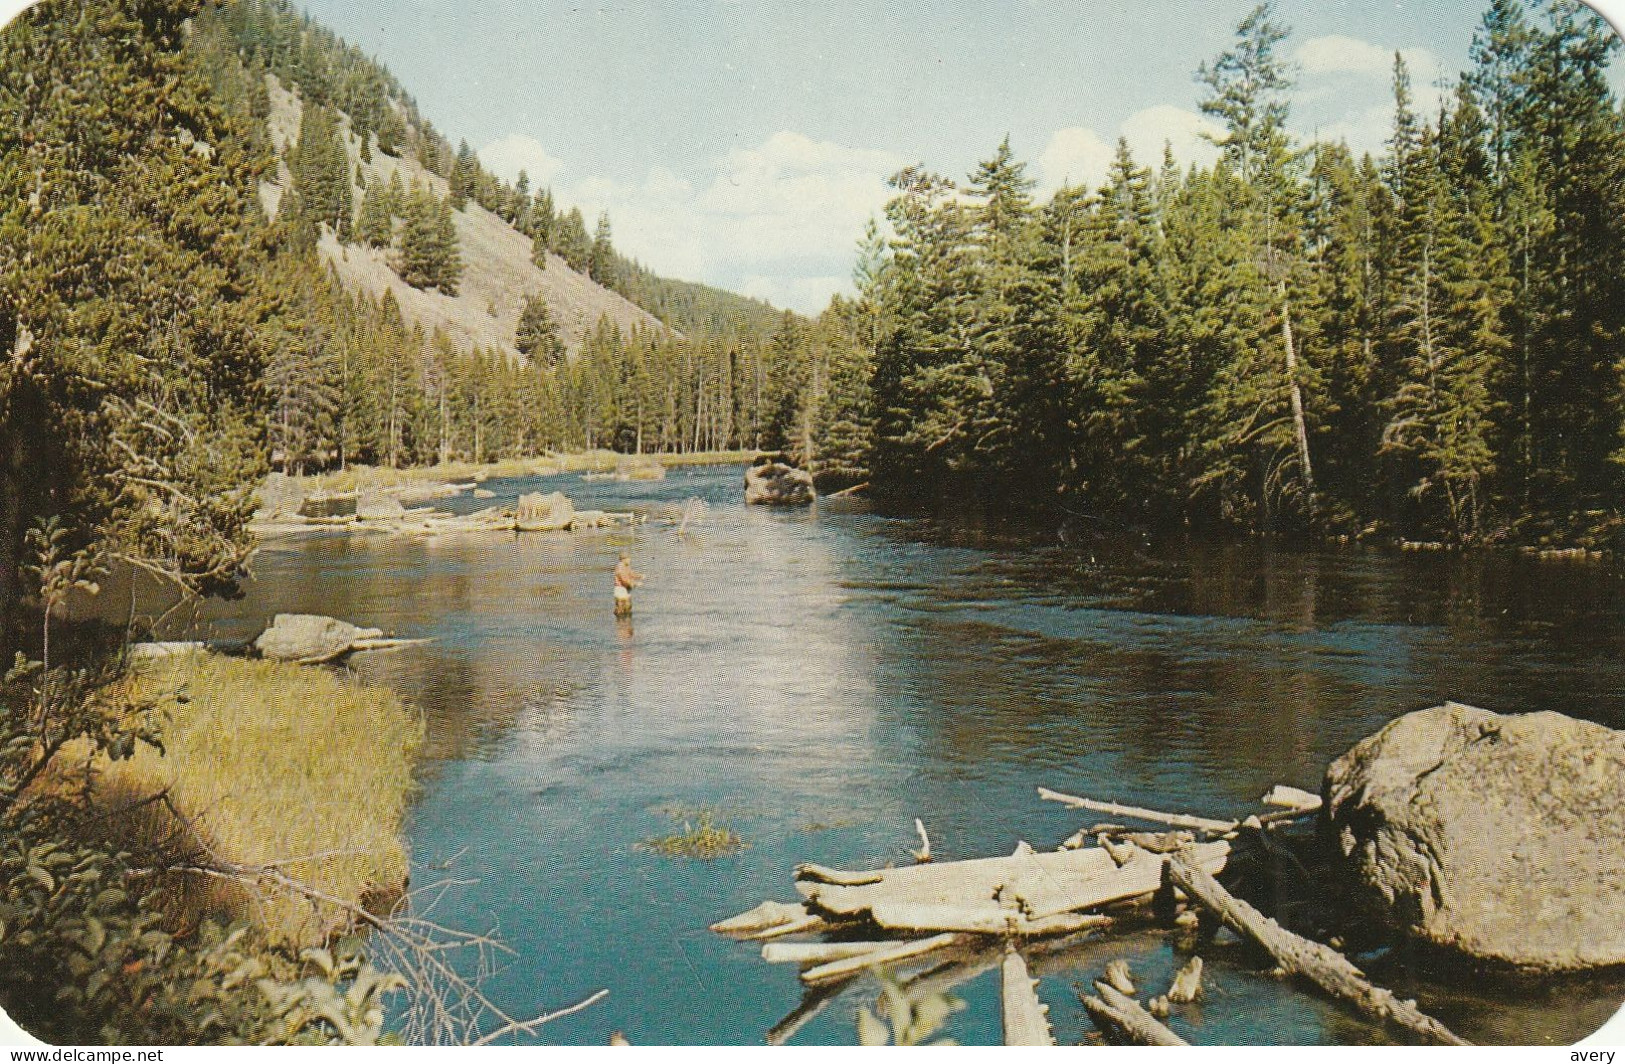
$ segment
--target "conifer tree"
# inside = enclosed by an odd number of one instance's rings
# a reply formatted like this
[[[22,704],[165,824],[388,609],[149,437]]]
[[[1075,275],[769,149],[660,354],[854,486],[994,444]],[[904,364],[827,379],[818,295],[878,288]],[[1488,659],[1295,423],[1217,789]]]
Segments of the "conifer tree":
[[[373,247],[389,247],[393,238],[393,221],[388,192],[375,180],[367,188],[363,194],[357,226],[357,235],[365,245]]]
[[[516,349],[536,364],[552,370],[564,353],[564,345],[559,335],[556,323],[545,299],[539,296],[530,296],[526,301],[518,323],[515,344]]]

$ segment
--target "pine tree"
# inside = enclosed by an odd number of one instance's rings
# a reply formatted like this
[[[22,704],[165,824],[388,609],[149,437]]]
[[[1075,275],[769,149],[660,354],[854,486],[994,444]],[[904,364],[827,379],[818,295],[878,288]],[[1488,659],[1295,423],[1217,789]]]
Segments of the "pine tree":
[[[614,287],[617,282],[615,266],[615,255],[611,239],[611,225],[607,213],[600,213],[597,222],[587,261],[587,272],[589,277],[599,284],[606,287]]]
[[[564,345],[558,334],[558,328],[545,299],[539,296],[528,297],[518,322],[515,344],[516,349],[536,364],[552,370],[564,354]]]
[[[439,199],[428,189],[415,186],[407,197],[396,272],[409,284],[419,288],[436,288],[448,295],[455,295],[462,268],[457,248],[456,230],[449,201]]]
[[[363,244],[373,247],[389,247],[393,238],[393,220],[388,192],[375,181],[363,193],[357,228],[357,235]]]
[[[474,193],[479,170],[478,164],[472,151],[466,141],[461,141],[448,178],[450,204],[456,210],[461,211],[465,209],[469,199]]]

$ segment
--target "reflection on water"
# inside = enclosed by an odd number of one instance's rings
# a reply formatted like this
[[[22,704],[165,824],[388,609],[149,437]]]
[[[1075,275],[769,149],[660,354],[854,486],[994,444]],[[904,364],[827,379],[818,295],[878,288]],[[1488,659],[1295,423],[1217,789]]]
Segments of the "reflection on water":
[[[715,937],[705,926],[768,897],[791,898],[791,866],[803,859],[855,866],[901,860],[919,815],[945,858],[1006,852],[1020,840],[1051,846],[1080,826],[1074,814],[1036,800],[1036,785],[1219,814],[1247,806],[1277,781],[1316,788],[1325,762],[1399,712],[1452,697],[1511,712],[1546,707],[1625,727],[1622,583],[1617,573],[1503,557],[1387,556],[1351,549],[1292,554],[1249,543],[1216,548],[1083,538],[1066,528],[1022,534],[882,516],[826,502],[815,512],[768,512],[739,506],[739,470],[681,471],[656,484],[491,481],[500,503],[524,490],[560,488],[585,507],[710,505],[683,532],[662,524],[576,535],[468,534],[409,540],[340,535],[279,543],[261,554],[244,600],[211,606],[204,620],[219,638],[249,639],[277,611],[323,612],[432,643],[353,664],[420,704],[430,723],[429,759],[411,826],[417,860],[427,867],[465,850],[452,872],[478,881],[450,892],[437,918],[475,928],[499,927],[519,958],[491,987],[516,1014],[611,989],[607,1002],[542,1029],[542,1041],[601,1043],[618,1028],[635,1042],[754,1043],[802,1001],[794,967],[763,965],[756,947]],[[1186,1032],[1203,1043],[1369,1041],[1379,1034],[1218,950],[1210,958],[1211,1000]],[[1423,984],[1407,988],[1468,1036],[1519,1043],[1570,1039],[1608,1018],[1625,986],[1574,986],[1547,993],[1466,991]],[[1098,945],[1039,965],[1059,1037],[1076,1043],[1089,1028],[1072,988],[1124,953],[1155,987],[1181,962],[1158,938]],[[712,863],[672,861],[633,846],[671,830],[668,810],[715,809],[751,846]],[[966,1043],[999,1039],[996,977],[988,970],[955,989],[970,1005],[949,1032]],[[850,1042],[859,990],[847,990],[803,1025],[794,1042]],[[609,575],[621,548],[648,577],[627,620],[612,617]],[[1402,962],[1384,975],[1407,987]]]

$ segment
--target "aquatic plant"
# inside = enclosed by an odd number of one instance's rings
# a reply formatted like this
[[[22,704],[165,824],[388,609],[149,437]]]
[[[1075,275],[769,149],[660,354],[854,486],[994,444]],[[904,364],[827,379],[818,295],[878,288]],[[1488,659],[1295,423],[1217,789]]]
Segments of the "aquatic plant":
[[[683,831],[662,837],[647,839],[634,845],[636,849],[655,852],[667,857],[711,860],[747,848],[749,844],[728,825],[716,823],[714,811],[700,811],[694,820],[683,820]]]

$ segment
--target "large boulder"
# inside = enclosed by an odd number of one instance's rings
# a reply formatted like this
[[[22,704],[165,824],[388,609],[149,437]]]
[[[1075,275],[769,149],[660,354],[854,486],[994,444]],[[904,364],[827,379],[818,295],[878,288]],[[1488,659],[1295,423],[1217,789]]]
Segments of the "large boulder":
[[[1625,964],[1625,733],[1551,712],[1512,717],[1453,703],[1400,717],[1332,763],[1324,780],[1325,826],[1370,908],[1422,941],[1495,965],[1537,972],[1570,971]]]
[[[320,615],[277,614],[271,625],[255,640],[254,647],[261,656],[268,659],[292,661],[327,661],[341,656],[354,648],[358,641],[380,639],[384,632],[374,628],[362,628],[344,621]]]
[[[546,493],[529,493],[521,496],[517,502],[517,529],[524,531],[554,531],[569,529],[577,516],[572,501],[560,492]]]
[[[356,503],[355,513],[358,519],[365,521],[394,521],[406,519],[406,509],[398,497],[374,491],[360,493]]]
[[[745,503],[749,504],[772,505],[808,505],[817,498],[811,473],[780,463],[775,462],[749,468],[746,473]]]

